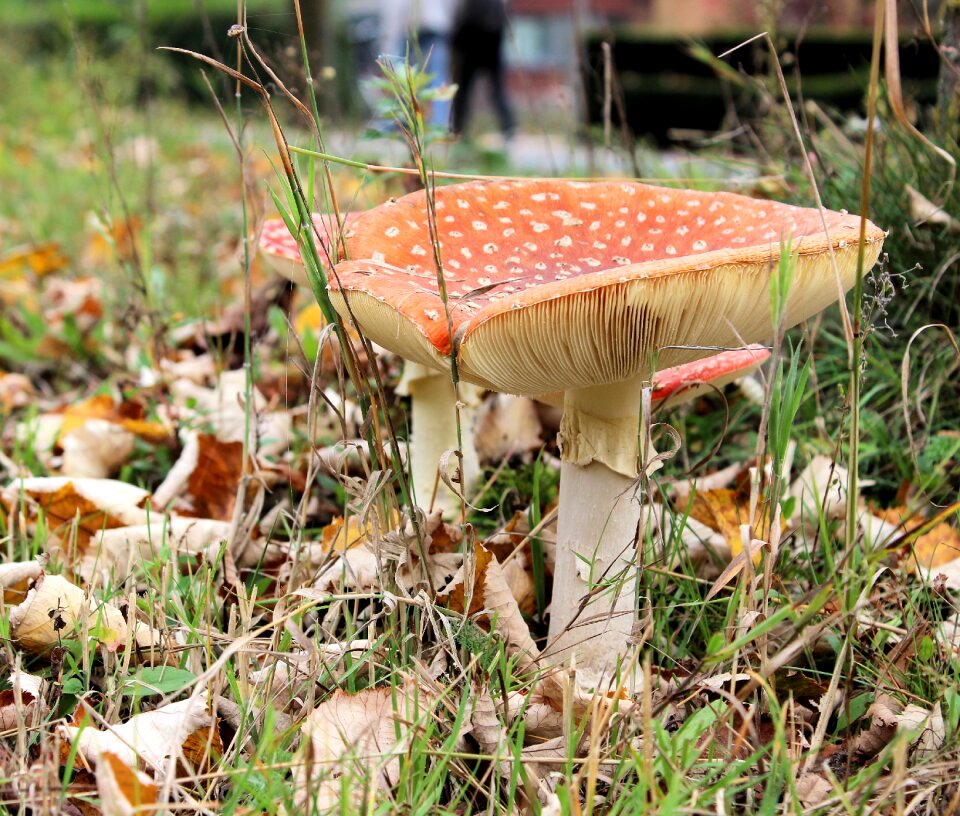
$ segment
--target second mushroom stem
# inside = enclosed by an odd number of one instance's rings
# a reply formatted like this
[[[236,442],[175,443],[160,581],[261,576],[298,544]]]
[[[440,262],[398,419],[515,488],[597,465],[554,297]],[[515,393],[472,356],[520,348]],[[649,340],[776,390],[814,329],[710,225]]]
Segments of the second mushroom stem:
[[[436,487],[436,495],[433,506],[449,518],[459,511],[459,498],[438,477],[438,467],[444,453],[457,447],[457,416],[453,384],[448,373],[440,372],[415,363],[407,363],[401,390],[411,396],[411,473],[416,502],[425,509],[429,507]],[[459,389],[461,402],[460,413],[464,480],[460,487],[466,491],[470,483],[479,475],[479,463],[473,439],[473,426],[482,393],[481,388],[461,382]]]

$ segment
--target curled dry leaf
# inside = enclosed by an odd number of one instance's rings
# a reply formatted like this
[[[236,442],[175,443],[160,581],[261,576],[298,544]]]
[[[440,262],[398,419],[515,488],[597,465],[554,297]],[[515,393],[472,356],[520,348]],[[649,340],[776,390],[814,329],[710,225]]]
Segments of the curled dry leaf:
[[[143,406],[136,402],[118,400],[108,394],[99,394],[90,398],[68,406],[60,411],[38,416],[38,425],[44,438],[54,437],[53,450],[62,453],[59,469],[63,475],[76,477],[105,478],[115,473],[134,450],[134,440],[138,436],[152,443],[160,443],[172,438],[172,429],[163,423],[146,420]]]
[[[960,231],[960,222],[941,207],[928,199],[908,183],[904,188],[907,193],[911,216],[915,222],[940,226],[955,232]]]
[[[912,729],[917,735],[912,743],[914,757],[920,761],[930,759],[936,756],[945,743],[946,737],[946,726],[939,701],[929,710],[914,704],[907,705],[900,719],[900,727]]]
[[[789,523],[794,529],[804,524],[814,530],[817,529],[821,506],[827,519],[839,518],[845,512],[846,504],[848,473],[846,469],[834,463],[830,457],[817,454],[791,485],[790,496],[796,499],[795,509]]]
[[[495,631],[503,637],[509,654],[518,656],[521,668],[531,668],[540,654],[517,603],[504,577],[502,568],[492,553],[479,544],[474,543],[473,557],[464,564],[446,587],[437,595],[439,600],[453,610],[469,617],[482,613],[481,618],[491,622]]]
[[[0,500],[11,515],[22,510],[26,523],[32,525],[43,515],[53,545],[75,545],[80,554],[85,550],[91,537],[106,529],[147,523],[148,515],[146,508],[150,496],[148,492],[127,483],[106,479],[96,479],[56,477],[35,477],[15,481],[0,492]]]
[[[153,515],[149,524],[113,528],[100,532],[81,555],[77,567],[78,574],[87,582],[99,571],[112,575],[116,581],[124,579],[129,575],[141,573],[144,563],[154,562],[161,558],[175,561],[181,556],[204,556],[213,561],[232,532],[228,522],[211,519],[184,518],[175,516],[167,517]]]
[[[113,751],[102,751],[96,761],[97,768],[96,781],[103,816],[133,816],[153,811],[159,799],[159,788],[148,775],[132,767]]]
[[[524,732],[526,736],[542,739],[552,738],[563,734],[564,720],[562,709],[552,704],[543,691],[542,684],[537,684],[530,692],[517,691],[509,693],[507,700],[508,718],[511,723],[518,717],[523,716],[525,728]]]
[[[154,494],[154,501],[157,506],[185,516],[226,521],[232,518],[242,477],[244,473],[243,441],[223,441],[211,434],[189,432],[180,456]]]
[[[475,688],[471,698],[473,705],[469,718],[470,732],[476,741],[482,753],[497,755],[501,753],[502,747],[508,745],[507,730],[499,715],[496,705],[486,685]]]
[[[29,379],[23,374],[0,371],[0,408],[7,412],[24,407],[32,402],[36,397],[36,393]]]
[[[433,696],[420,686],[408,685],[368,689],[353,695],[338,690],[308,716],[301,730],[305,738],[304,760],[297,773],[298,798],[304,805],[309,794],[311,807],[319,812],[340,803],[341,792],[340,777],[347,777],[351,782],[351,789],[357,793],[365,789],[384,791],[393,787],[400,778],[400,758],[420,728],[420,723],[428,714]]]
[[[45,715],[47,708],[44,696],[46,682],[43,678],[20,671],[12,671],[9,677],[11,688],[0,691],[0,732],[15,731],[22,722],[27,726],[33,725],[36,717]]]
[[[74,477],[105,478],[116,474],[133,453],[135,446],[135,436],[121,427],[105,420],[94,419],[77,428],[61,438],[60,446],[62,453],[58,470],[61,474]]]
[[[43,356],[55,358],[72,353],[75,342],[66,343],[63,339],[68,333],[67,326],[69,322],[69,334],[73,335],[77,330],[82,334],[88,333],[103,317],[102,295],[103,279],[97,276],[69,279],[57,278],[48,283],[44,292],[43,318],[49,331],[41,340],[37,350]],[[85,347],[92,348],[93,344],[86,338]]]
[[[833,795],[834,787],[831,781],[822,770],[803,772],[796,782],[796,793],[801,804],[807,808],[813,808],[820,804]]]
[[[30,583],[38,577],[43,571],[42,565],[38,561],[0,563],[0,587],[3,593],[3,603],[8,604],[20,604],[26,596]]]
[[[486,685],[480,685],[471,696],[473,705],[469,718],[469,728],[481,752],[495,757],[496,767],[499,774],[506,779],[512,778],[513,758],[510,748],[510,740],[507,729],[501,718],[496,705]]]
[[[190,738],[199,736],[202,745],[206,745],[215,726],[214,719],[207,709],[207,701],[202,697],[192,697],[132,717],[126,722],[107,726],[102,730],[92,726],[65,725],[61,727],[65,737],[89,763],[95,764],[104,753],[111,753],[129,768],[136,768],[140,760],[153,770],[165,771],[165,762],[170,758],[186,759],[194,767],[199,767],[198,757],[190,751]]]
[[[82,635],[88,634],[110,651],[117,651],[131,645],[139,652],[161,650],[167,641],[160,632],[139,621],[129,623],[121,610],[112,604],[99,602],[62,576],[43,574],[38,577],[22,603],[9,610],[10,631],[13,638],[23,648],[32,653],[43,654],[64,641],[76,637],[78,632]]]
[[[861,761],[872,759],[886,747],[893,738],[901,719],[902,707],[898,701],[886,693],[878,692],[874,701],[868,709],[866,714],[869,719],[869,725],[851,740],[849,746],[850,753],[857,759]]]
[[[922,515],[910,512],[904,507],[893,507],[875,512],[876,527],[885,533],[883,537],[875,536],[877,544],[888,543],[899,536],[913,534],[911,548],[905,560],[908,570],[925,574],[934,574],[938,568],[960,558],[960,532],[947,522],[941,522],[919,536],[915,534],[929,521]]]

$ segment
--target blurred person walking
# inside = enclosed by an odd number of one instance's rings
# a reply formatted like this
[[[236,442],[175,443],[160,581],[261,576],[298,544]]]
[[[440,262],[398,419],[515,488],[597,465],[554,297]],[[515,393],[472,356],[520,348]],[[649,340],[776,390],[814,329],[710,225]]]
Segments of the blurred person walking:
[[[382,0],[381,17],[381,45],[383,54],[406,58],[417,59],[430,77],[427,88],[432,91],[437,91],[450,83],[450,45],[457,0]],[[428,119],[428,124],[446,129],[450,127],[450,99],[434,96],[430,104]]]
[[[452,132],[456,135],[462,135],[467,125],[470,114],[470,98],[475,81],[480,74],[487,74],[491,87],[491,99],[498,118],[501,131],[507,140],[514,134],[515,122],[506,92],[502,54],[504,35],[508,19],[505,0],[461,0],[453,24],[454,80],[458,87],[453,101]]]

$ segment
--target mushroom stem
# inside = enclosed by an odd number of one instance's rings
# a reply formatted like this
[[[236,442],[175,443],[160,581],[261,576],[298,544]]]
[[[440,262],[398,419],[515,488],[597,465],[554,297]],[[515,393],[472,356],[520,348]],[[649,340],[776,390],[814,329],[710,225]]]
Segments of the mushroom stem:
[[[456,449],[458,444],[456,405],[453,384],[449,374],[436,371],[416,363],[407,363],[403,379],[404,391],[411,396],[411,435],[410,466],[415,500],[420,507],[428,508],[436,486],[436,497],[433,503],[434,509],[440,509],[448,516],[458,512],[460,499],[438,478],[438,467],[445,451]],[[473,427],[482,392],[477,386],[460,383],[461,408],[460,413],[464,477],[466,487],[479,473],[479,464],[473,440]]]
[[[610,677],[623,655],[636,618],[636,545],[641,504],[636,495],[638,440],[642,378],[638,377],[628,381],[565,392],[561,436],[562,457],[557,550],[550,620],[548,655],[557,663],[576,655],[577,665]]]

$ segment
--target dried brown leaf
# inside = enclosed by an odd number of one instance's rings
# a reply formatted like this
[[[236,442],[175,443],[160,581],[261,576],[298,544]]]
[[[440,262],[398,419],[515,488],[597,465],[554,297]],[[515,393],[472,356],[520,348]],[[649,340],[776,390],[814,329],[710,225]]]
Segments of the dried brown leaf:
[[[86,581],[90,581],[96,572],[101,571],[113,576],[116,581],[124,579],[130,574],[140,574],[145,563],[158,560],[162,551],[165,558],[175,561],[181,556],[202,556],[213,562],[232,532],[230,522],[211,519],[153,516],[149,524],[113,528],[102,531],[90,543],[77,564],[77,572]]]
[[[139,651],[150,653],[167,645],[167,639],[159,632],[139,621],[129,623],[121,610],[112,604],[99,602],[86,594],[84,590],[58,575],[41,575],[34,583],[22,603],[9,610],[10,634],[24,650],[42,655],[65,640],[87,633],[111,652],[123,649],[129,644]]]
[[[150,769],[165,771],[168,758],[188,759],[186,749],[189,739],[199,731],[201,743],[206,746],[214,722],[203,697],[192,697],[185,700],[173,703],[136,715],[125,722],[106,726],[101,730],[89,724],[82,728],[77,725],[66,725],[61,727],[65,737],[89,763],[96,764],[100,756],[106,752],[113,754],[129,768],[136,768],[141,760]]]
[[[127,816],[155,812],[159,797],[159,789],[147,775],[133,768],[116,754],[110,751],[103,751],[98,757],[96,778],[103,816]]]
[[[328,700],[319,706],[307,717],[302,729],[305,739],[304,762],[297,775],[298,798],[304,803],[309,794],[311,806],[319,811],[340,802],[340,776],[350,777],[358,795],[365,786],[361,780],[370,779],[370,792],[389,790],[399,781],[400,757],[419,727],[418,723],[430,708],[432,696],[426,689],[410,685],[396,687],[371,688],[352,695],[339,690]]]

